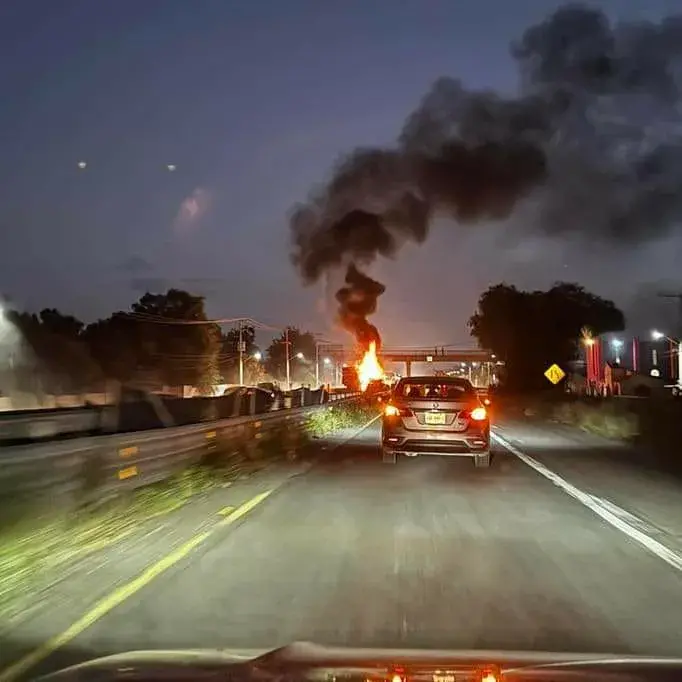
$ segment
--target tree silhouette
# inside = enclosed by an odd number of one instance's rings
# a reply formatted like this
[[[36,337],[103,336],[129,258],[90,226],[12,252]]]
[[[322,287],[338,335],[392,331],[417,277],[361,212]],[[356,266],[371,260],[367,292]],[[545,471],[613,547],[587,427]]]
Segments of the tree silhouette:
[[[470,332],[482,347],[493,351],[506,365],[506,383],[511,389],[530,390],[550,386],[544,376],[544,371],[554,362],[564,367],[577,356],[583,329],[587,326],[595,335],[623,330],[625,326],[624,315],[613,303],[589,292],[578,284],[559,282],[547,291],[523,291],[506,284],[500,284],[490,287],[479,298],[477,312],[469,319]]]
[[[295,327],[289,327],[288,331],[291,380],[295,382],[308,383],[314,382],[315,371],[314,366],[316,347],[316,341],[314,335],[309,332],[304,332]],[[286,361],[287,357],[286,338],[287,333],[285,331],[273,340],[266,350],[265,357],[265,368],[270,375],[281,381],[286,379]]]

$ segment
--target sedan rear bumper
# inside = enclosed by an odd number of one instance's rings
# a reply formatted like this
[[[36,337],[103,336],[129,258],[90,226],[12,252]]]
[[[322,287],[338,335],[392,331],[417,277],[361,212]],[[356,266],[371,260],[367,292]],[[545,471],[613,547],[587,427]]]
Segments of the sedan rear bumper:
[[[413,457],[423,456],[458,457],[473,457],[484,456],[490,454],[489,446],[481,449],[453,450],[423,450],[393,449],[389,447],[383,447],[384,454]]]
[[[489,433],[474,431],[468,431],[460,434],[450,433],[440,433],[436,435],[413,433],[406,435],[402,433],[386,432],[382,433],[382,446],[384,451],[389,453],[402,454],[409,456],[425,455],[442,456],[475,456],[487,454],[490,450],[490,437]]]

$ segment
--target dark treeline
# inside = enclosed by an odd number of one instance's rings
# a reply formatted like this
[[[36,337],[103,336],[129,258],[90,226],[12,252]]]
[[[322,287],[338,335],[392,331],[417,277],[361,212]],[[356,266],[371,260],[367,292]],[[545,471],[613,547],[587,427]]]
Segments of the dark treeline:
[[[622,331],[625,327],[625,316],[612,302],[590,293],[578,284],[561,282],[544,291],[523,291],[505,283],[492,286],[480,296],[476,313],[469,320],[470,331],[481,347],[489,349],[505,364],[504,382],[509,389],[523,391],[551,387],[543,373],[551,364],[556,363],[564,368],[579,355],[581,341],[585,332],[596,336],[610,332]]]
[[[178,289],[170,289],[162,294],[146,293],[126,311],[119,311],[88,325],[73,316],[50,307],[36,313],[5,310],[4,317],[10,328],[5,337],[4,380],[0,390],[6,393],[16,390],[61,394],[102,390],[108,381],[140,385],[149,388],[192,386],[204,389],[217,383],[238,383],[239,328],[225,329],[207,319],[204,298]],[[241,337],[244,344],[245,383],[256,383],[268,375],[281,380],[285,373],[286,356],[284,331],[262,351],[258,348],[254,326],[243,325]],[[301,353],[307,360],[291,363],[292,381],[310,383],[310,358],[314,357],[315,343],[313,335],[291,327],[288,332],[293,353]]]
[[[221,383],[238,383],[239,329],[224,329],[207,319],[203,298],[181,290],[171,289],[163,294],[145,294],[125,312],[119,312],[88,325],[55,309],[45,309],[37,314],[7,310],[4,315],[15,331],[5,367],[10,366],[14,383],[24,390],[64,393],[99,390],[108,380],[156,387],[189,385],[202,388]],[[470,331],[481,347],[489,349],[505,364],[505,383],[512,389],[531,390],[548,386],[543,373],[553,362],[563,366],[578,357],[581,335],[586,328],[594,335],[625,329],[624,315],[612,302],[599,297],[572,283],[558,283],[546,291],[524,291],[503,283],[491,287],[480,296],[476,312],[469,320]],[[254,384],[270,378],[284,380],[287,355],[284,330],[263,351],[258,347],[253,326],[243,326],[241,336],[244,345],[245,384]],[[314,383],[315,339],[313,334],[291,327],[289,332],[292,381],[310,384]]]

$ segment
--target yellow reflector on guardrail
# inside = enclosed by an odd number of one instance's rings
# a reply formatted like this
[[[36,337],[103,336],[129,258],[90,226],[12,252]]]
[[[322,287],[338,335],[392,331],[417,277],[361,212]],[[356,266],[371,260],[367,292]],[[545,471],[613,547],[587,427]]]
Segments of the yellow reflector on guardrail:
[[[127,468],[119,470],[118,475],[119,480],[124,480],[131,477],[138,475],[138,470],[136,466],[132,466]]]
[[[216,438],[217,434],[216,431],[207,431],[205,435],[206,439],[212,439]]]
[[[130,446],[123,448],[119,449],[119,456],[123,458],[133,456],[138,453],[138,446]]]

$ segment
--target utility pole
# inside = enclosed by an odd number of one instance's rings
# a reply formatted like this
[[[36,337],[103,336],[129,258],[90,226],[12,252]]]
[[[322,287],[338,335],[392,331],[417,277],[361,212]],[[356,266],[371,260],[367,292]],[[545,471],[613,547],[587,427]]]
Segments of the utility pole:
[[[244,385],[244,355],[245,345],[243,339],[243,322],[241,319],[239,322],[239,343],[238,347],[239,353],[239,385],[242,386]]]
[[[316,387],[320,387],[320,347],[326,348],[330,346],[331,342],[323,335],[320,333],[314,333],[315,341],[315,375]]]
[[[286,365],[286,373],[287,391],[291,391],[290,366],[290,348],[289,331],[289,327],[286,327],[285,332],[285,343]]]

